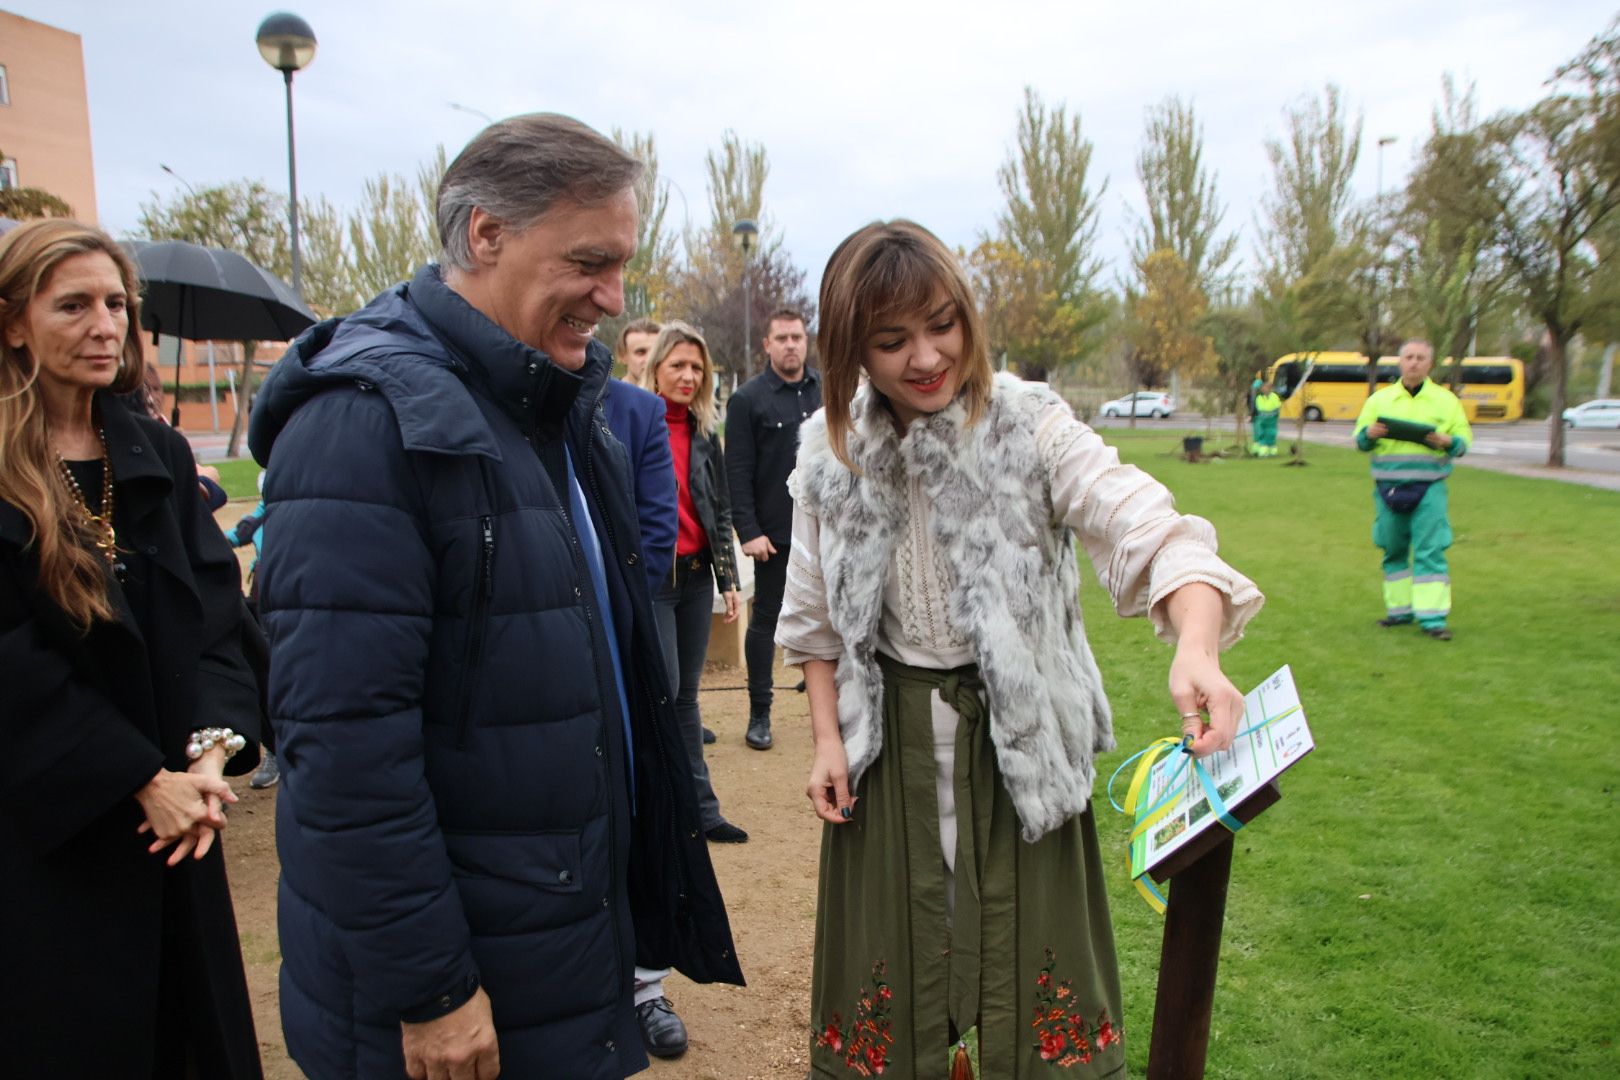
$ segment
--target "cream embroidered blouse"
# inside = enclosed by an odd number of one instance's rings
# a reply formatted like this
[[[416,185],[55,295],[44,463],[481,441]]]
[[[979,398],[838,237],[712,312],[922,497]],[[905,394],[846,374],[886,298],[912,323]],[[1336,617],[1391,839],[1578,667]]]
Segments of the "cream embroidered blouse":
[[[1219,559],[1213,525],[1199,517],[1176,514],[1170,491],[1140,469],[1119,463],[1118,453],[1060,403],[1042,412],[1035,437],[1051,490],[1053,521],[1061,520],[1075,532],[1121,617],[1148,613],[1158,637],[1173,644],[1175,635],[1160,601],[1189,582],[1208,582],[1225,596],[1222,648],[1234,643],[1263,600],[1254,583]],[[931,513],[919,478],[908,476],[905,529],[889,565],[876,647],[902,663],[937,669],[975,662],[967,636],[950,620],[947,599],[954,584],[932,541]],[[796,506],[784,599],[775,634],[787,664],[799,665],[810,659],[839,660],[842,643],[828,621],[825,585],[820,570],[819,520]]]

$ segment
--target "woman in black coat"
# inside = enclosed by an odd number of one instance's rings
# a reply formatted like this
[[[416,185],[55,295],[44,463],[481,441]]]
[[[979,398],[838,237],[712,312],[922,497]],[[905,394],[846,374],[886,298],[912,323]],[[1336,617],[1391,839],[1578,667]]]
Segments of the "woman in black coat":
[[[677,486],[678,521],[674,569],[655,595],[654,610],[668,673],[675,688],[676,712],[696,783],[702,828],[710,842],[745,843],[748,834],[722,817],[703,754],[701,715],[697,696],[708,644],[714,590],[723,597],[727,624],[739,618],[740,602],[726,472],[715,427],[714,369],[704,337],[684,321],[665,323],[652,348],[645,377],[650,387],[664,400]]]
[[[247,771],[257,758],[258,688],[243,651],[245,633],[238,563],[201,501],[194,461],[183,437],[116,400],[141,382],[136,273],[122,249],[105,234],[74,222],[55,219],[20,226],[0,241],[0,688],[0,1072],[16,1076],[258,1078],[262,1073],[218,834],[233,796],[222,774]]]

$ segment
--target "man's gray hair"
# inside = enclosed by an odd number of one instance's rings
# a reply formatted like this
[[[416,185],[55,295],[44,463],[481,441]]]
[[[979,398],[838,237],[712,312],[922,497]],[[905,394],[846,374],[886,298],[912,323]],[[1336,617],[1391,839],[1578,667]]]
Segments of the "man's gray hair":
[[[484,129],[460,153],[445,173],[437,198],[436,221],[442,248],[440,264],[466,272],[475,270],[468,234],[472,211],[477,206],[518,232],[526,229],[564,198],[588,206],[600,204],[636,184],[644,169],[643,164],[612,141],[581,122],[559,114],[537,113],[507,118]]]

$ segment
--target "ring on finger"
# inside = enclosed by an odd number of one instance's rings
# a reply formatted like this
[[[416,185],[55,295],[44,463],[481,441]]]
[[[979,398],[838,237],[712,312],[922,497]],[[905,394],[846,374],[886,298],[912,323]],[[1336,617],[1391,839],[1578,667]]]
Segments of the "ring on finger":
[[[1201,722],[1203,718],[1201,713],[1197,712],[1185,712],[1180,714],[1180,718],[1184,720],[1198,720]]]

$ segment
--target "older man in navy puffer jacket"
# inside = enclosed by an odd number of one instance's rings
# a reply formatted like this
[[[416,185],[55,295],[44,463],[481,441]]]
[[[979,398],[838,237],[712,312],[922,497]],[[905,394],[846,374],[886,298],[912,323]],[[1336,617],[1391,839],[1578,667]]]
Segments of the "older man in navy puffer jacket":
[[[596,320],[622,308],[622,267],[635,248],[637,163],[589,128],[562,117],[539,114],[502,121],[479,135],[448,169],[438,199],[444,258],[348,318],[313,327],[277,365],[255,405],[250,445],[268,469],[266,553],[260,567],[261,604],[273,647],[271,698],[284,774],[278,809],[283,1023],[290,1054],[311,1077],[619,1078],[646,1066],[630,998],[634,958],[674,967],[699,980],[742,982],[661,671],[626,457],[599,413],[610,357],[590,336]]]

